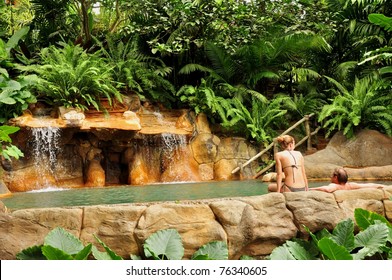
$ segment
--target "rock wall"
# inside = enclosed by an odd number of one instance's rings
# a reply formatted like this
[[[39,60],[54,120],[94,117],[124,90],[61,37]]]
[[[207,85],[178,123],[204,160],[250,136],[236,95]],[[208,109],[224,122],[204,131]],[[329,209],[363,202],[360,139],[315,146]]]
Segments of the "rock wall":
[[[345,167],[351,180],[382,180],[387,181],[392,180],[392,138],[377,131],[365,129],[359,131],[352,139],[348,139],[340,132],[336,133],[329,142],[326,148],[310,155],[305,155],[305,167],[308,179],[323,180],[329,181],[335,167]]]
[[[21,130],[14,135],[13,143],[21,149],[24,155],[21,159],[9,161],[2,160],[2,175],[0,181],[10,192],[22,192],[50,187],[72,188],[77,187],[98,187],[123,184],[138,185],[167,182],[196,182],[214,180],[234,180],[253,177],[259,164],[255,162],[245,167],[243,172],[231,173],[233,169],[245,162],[257,153],[256,147],[244,138],[220,136],[211,131],[207,118],[204,114],[200,114],[196,117],[191,111],[183,110],[164,112],[146,112],[142,110],[139,114],[142,130],[136,131],[132,126],[128,131],[126,126],[113,128],[115,123],[118,127],[118,119],[123,120],[122,116],[111,115],[107,119],[87,117],[84,121],[95,124],[87,127],[61,126],[56,128],[59,134],[55,144],[43,143],[39,149],[34,146],[37,140],[32,138],[35,130],[45,128],[30,126],[32,121],[35,126],[37,122],[32,116],[27,116],[28,121],[22,120],[15,121],[15,125],[21,126]],[[35,154],[44,150],[50,146],[55,146],[50,157],[52,163],[48,162],[46,154],[39,158]],[[46,134],[42,139],[48,141]],[[0,189],[0,194],[6,193]],[[49,124],[54,123],[51,118]]]
[[[42,244],[47,233],[56,227],[63,227],[85,243],[92,242],[103,252],[103,248],[94,240],[93,233],[102,240],[113,250],[124,258],[129,259],[130,254],[142,256],[144,240],[157,230],[172,228],[179,230],[185,249],[185,258],[189,258],[201,246],[211,241],[218,240],[227,242],[229,249],[229,259],[239,259],[243,254],[258,258],[262,258],[270,254],[274,248],[295,237],[304,238],[308,237],[302,226],[306,225],[313,233],[326,227],[330,231],[342,220],[349,218],[354,220],[353,213],[356,208],[362,208],[382,215],[392,222],[392,200],[388,199],[392,194],[392,186],[382,189],[367,189],[327,193],[314,191],[295,193],[271,193],[260,196],[194,201],[184,201],[176,203],[166,202],[142,204],[130,204],[59,208],[29,209],[9,211],[2,204],[0,208],[0,259],[15,259],[18,252],[30,246]]]

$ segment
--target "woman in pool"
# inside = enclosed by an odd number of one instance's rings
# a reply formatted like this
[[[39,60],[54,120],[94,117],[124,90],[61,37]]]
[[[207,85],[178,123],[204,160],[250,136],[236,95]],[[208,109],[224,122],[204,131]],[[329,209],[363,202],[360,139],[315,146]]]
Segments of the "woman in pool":
[[[284,135],[277,138],[277,141],[284,150],[275,154],[276,168],[277,175],[276,178],[276,184],[270,184],[268,187],[269,191],[285,192],[289,192],[308,191],[308,183],[305,171],[304,164],[304,159],[302,155],[299,151],[295,151],[295,141],[293,137],[289,135]],[[283,173],[286,176],[283,183]]]

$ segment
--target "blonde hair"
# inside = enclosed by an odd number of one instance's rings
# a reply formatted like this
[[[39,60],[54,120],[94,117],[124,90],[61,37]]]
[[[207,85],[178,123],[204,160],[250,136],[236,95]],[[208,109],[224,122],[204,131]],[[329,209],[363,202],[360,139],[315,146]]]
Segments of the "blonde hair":
[[[276,138],[277,141],[283,149],[286,149],[287,148],[289,144],[294,143],[295,139],[292,136],[288,135],[283,135]]]

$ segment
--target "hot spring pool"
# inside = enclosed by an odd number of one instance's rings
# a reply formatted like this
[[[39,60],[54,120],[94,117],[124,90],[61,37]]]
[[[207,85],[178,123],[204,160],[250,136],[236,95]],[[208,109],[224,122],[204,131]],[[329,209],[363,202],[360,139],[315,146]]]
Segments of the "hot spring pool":
[[[159,184],[140,186],[132,186],[126,185],[122,186],[91,188],[65,189],[59,189],[51,188],[35,191],[20,193],[14,193],[10,196],[1,199],[5,206],[11,210],[31,208],[41,208],[75,206],[102,205],[129,203],[139,203],[159,201],[173,201],[194,200],[219,198],[253,196],[262,195],[268,193],[268,183],[257,180],[243,180],[241,181],[222,181],[195,183],[177,183]],[[314,187],[328,184],[328,182],[310,182],[309,186]]]
[[[92,188],[62,189],[50,188],[37,191],[33,191],[21,193],[13,193],[11,197],[6,197],[1,199],[8,209],[42,208],[72,206],[80,206],[110,204],[133,203],[138,203],[158,201],[169,201],[192,200],[215,198],[262,195],[267,193],[267,183],[256,180],[250,180],[248,181],[225,181],[213,182],[191,183],[177,183],[159,184],[140,186],[131,186],[127,185],[121,186]]]

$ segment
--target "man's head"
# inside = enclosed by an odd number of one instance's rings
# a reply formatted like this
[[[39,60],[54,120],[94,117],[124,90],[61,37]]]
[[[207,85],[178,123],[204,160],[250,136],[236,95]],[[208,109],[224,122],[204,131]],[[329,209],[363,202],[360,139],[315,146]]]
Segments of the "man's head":
[[[333,173],[332,178],[332,182],[338,184],[343,184],[347,183],[348,179],[348,175],[345,169],[343,168],[336,168]]]

